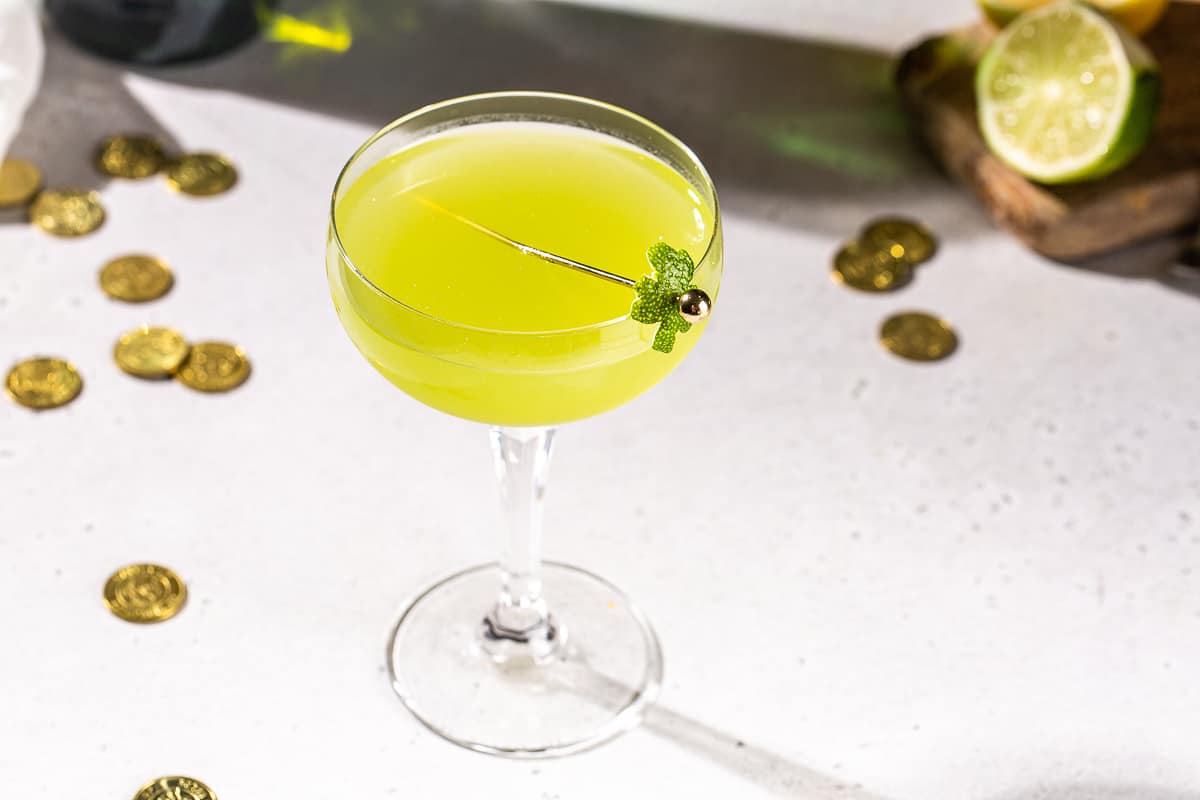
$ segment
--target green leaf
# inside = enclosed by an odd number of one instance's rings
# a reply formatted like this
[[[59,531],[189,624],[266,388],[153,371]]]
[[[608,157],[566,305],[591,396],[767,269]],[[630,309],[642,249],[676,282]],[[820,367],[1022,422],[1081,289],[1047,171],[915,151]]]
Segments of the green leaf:
[[[696,288],[691,282],[696,266],[687,250],[673,248],[661,241],[647,249],[646,256],[653,272],[639,280],[635,286],[636,297],[631,307],[630,315],[636,322],[660,325],[652,344],[654,350],[664,353],[672,352],[677,334],[687,332],[692,326],[680,314],[678,306],[678,296],[690,288]]]
[[[687,289],[695,271],[695,265],[689,253],[685,250],[673,248],[663,242],[658,242],[649,248],[647,252],[647,259],[655,271],[653,275],[678,294]]]
[[[652,348],[664,353],[672,353],[677,333],[683,333],[690,329],[691,324],[684,320],[676,308],[673,316],[669,316],[662,321],[653,341]]]

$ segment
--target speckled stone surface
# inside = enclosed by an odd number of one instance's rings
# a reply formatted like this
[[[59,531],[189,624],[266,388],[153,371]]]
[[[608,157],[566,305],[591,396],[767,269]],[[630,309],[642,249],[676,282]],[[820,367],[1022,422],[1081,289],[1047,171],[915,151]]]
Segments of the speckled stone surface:
[[[1151,245],[1082,267],[1048,263],[1005,237],[931,167],[911,141],[889,90],[889,52],[944,21],[940,2],[754,3],[706,4],[699,17],[745,23],[741,32],[553,6],[404,3],[396,18],[359,8],[353,49],[340,58],[261,43],[215,63],[133,74],[82,56],[51,35],[46,87],[13,151],[40,163],[50,184],[99,188],[110,218],[94,236],[55,241],[8,215],[0,219],[0,363],[48,353],[72,358],[87,384],[71,407],[41,414],[0,403],[0,780],[11,798],[76,793],[119,800],[159,774],[193,774],[225,798],[798,798],[816,800],[1198,800],[1200,793],[1200,307],[1195,284],[1167,272],[1171,243]],[[483,430],[416,405],[371,371],[339,328],[324,285],[323,250],[329,190],[343,161],[374,128],[422,102],[469,91],[517,86],[571,90],[615,101],[654,116],[692,143],[712,168],[725,207],[727,277],[704,342],[672,378],[626,408],[562,431],[548,498],[547,555],[590,567],[629,591],[655,623],[667,657],[663,700],[642,729],[590,753],[550,763],[517,763],[466,753],[426,733],[393,697],[384,673],[384,639],[404,598],[447,572],[491,557],[494,489]],[[140,323],[172,324],[194,339],[223,338],[243,344],[255,364],[251,381],[229,396],[206,396],[120,374],[109,353],[118,334]],[[155,131],[174,147],[216,150],[234,159],[241,179],[231,194],[202,200],[171,194],[161,182],[103,183],[87,164],[95,140],[124,129]],[[827,265],[837,246],[873,214],[916,214],[941,236],[941,251],[901,293],[866,296],[832,284]],[[130,626],[105,612],[100,589],[113,569],[134,561],[161,561],[188,581],[190,601],[177,618],[155,627]],[[894,359],[875,340],[882,318],[904,308],[934,310],[957,325],[962,345],[949,361],[926,366]],[[109,257],[137,249],[169,260],[178,282],[167,298],[136,308],[105,299],[95,273]],[[970,3],[955,2],[952,22],[971,16]]]

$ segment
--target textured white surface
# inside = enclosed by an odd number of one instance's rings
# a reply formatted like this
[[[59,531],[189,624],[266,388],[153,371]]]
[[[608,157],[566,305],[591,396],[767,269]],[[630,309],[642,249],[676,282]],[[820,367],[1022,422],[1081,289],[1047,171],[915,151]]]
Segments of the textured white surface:
[[[334,60],[285,62],[264,44],[216,65],[134,76],[76,55],[52,36],[45,89],[15,150],[42,163],[52,183],[98,184],[111,218],[95,236],[55,241],[21,223],[0,224],[0,363],[46,352],[71,357],[86,377],[85,394],[69,408],[38,415],[0,403],[0,773],[6,797],[50,796],[63,790],[121,799],[158,774],[190,773],[235,798],[800,798],[807,800],[1198,800],[1200,782],[1200,299],[1151,279],[1162,255],[1149,247],[1082,269],[1046,263],[1004,236],[927,166],[894,115],[883,56],[814,42],[673,29],[683,55],[659,59],[620,21],[536,10],[504,21],[501,39],[467,26],[467,44],[427,38],[455,27],[427,15],[424,40],[404,39],[393,72],[367,58],[354,83]],[[642,729],[590,753],[551,763],[515,763],[469,754],[428,735],[393,697],[384,675],[384,638],[404,597],[437,577],[490,556],[493,488],[483,430],[417,406],[372,372],[344,337],[329,303],[321,265],[328,193],[342,161],[377,124],[427,99],[482,87],[536,84],[620,100],[664,119],[712,163],[727,211],[727,279],[706,340],[672,378],[626,408],[563,431],[548,496],[548,556],[585,565],[625,587],[656,623],[668,661],[662,706]],[[110,361],[115,337],[141,322],[173,324],[192,337],[229,338],[247,347],[256,372],[242,390],[215,398],[123,376]],[[171,195],[160,182],[99,184],[87,168],[88,148],[103,135],[127,128],[156,130],[181,146],[228,152],[243,174],[233,193],[205,201]],[[891,296],[854,295],[826,279],[832,251],[871,214],[909,210],[930,222],[943,247],[910,288]],[[190,603],[175,620],[151,628],[126,625],[105,612],[99,590],[112,569],[142,559],[170,564],[189,582]],[[946,314],[961,330],[962,350],[941,365],[904,364],[879,349],[874,330],[886,313],[915,306]],[[159,253],[175,266],[178,284],[166,299],[140,308],[110,303],[94,285],[101,262],[129,249]],[[899,27],[916,2],[844,7]]]

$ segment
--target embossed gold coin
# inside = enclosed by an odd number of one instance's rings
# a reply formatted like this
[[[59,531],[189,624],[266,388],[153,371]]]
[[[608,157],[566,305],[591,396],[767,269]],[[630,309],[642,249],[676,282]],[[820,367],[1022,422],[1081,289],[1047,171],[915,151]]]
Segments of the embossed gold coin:
[[[228,190],[236,183],[238,175],[235,167],[226,159],[216,154],[201,152],[185,154],[168,165],[166,171],[167,181],[173,189],[189,195],[204,196],[218,194]]]
[[[109,137],[100,143],[95,154],[95,166],[101,172],[110,176],[128,179],[142,179],[152,176],[161,170],[166,160],[162,146],[156,139],[144,135],[129,134]]]
[[[223,342],[200,342],[193,345],[187,358],[179,370],[176,376],[179,381],[190,388],[206,392],[221,392],[231,390],[241,385],[248,378],[251,369],[249,360],[241,348]]]
[[[163,327],[142,326],[121,336],[114,347],[114,358],[118,366],[126,373],[145,379],[164,379],[175,374],[188,356],[189,344],[179,332]]]
[[[6,393],[15,401],[21,405],[34,410],[43,410],[55,408],[68,404],[82,392],[83,382],[75,367],[65,360],[51,357],[39,357],[20,362],[7,373],[5,384]]]
[[[836,281],[859,291],[872,292],[881,292],[900,288],[908,283],[912,276],[912,267],[908,261],[893,257],[889,252],[870,248],[857,241],[852,241],[844,245],[835,256],[832,277]]]
[[[134,564],[119,569],[108,579],[104,588],[104,601],[110,611],[123,620],[135,623],[153,623],[166,620],[174,616],[184,605],[187,595],[186,586],[174,571],[166,567],[153,564]]]
[[[147,302],[161,297],[172,288],[174,280],[172,272],[167,264],[162,260],[153,256],[142,254],[130,254],[113,259],[103,266],[99,275],[100,286],[109,297],[126,302]]]
[[[145,785],[138,791],[132,800],[217,800],[216,796],[210,788],[202,782],[195,779],[182,776],[171,776],[159,778]]]
[[[936,250],[936,240],[931,232],[924,226],[910,219],[895,217],[878,219],[868,224],[862,232],[860,240],[865,247],[869,249],[885,251],[895,258],[905,260],[914,266],[930,259]]]
[[[42,176],[40,170],[32,163],[20,159],[11,158],[0,161],[0,208],[26,205],[42,186]]]
[[[30,221],[44,231],[56,236],[71,237],[87,234],[97,229],[105,219],[104,209],[96,192],[78,189],[66,189],[62,190],[46,190],[37,195],[29,209]]]
[[[947,322],[929,314],[921,312],[904,312],[892,316],[885,320],[880,329],[880,339],[885,348],[901,358],[917,361],[935,361],[950,356],[958,346],[958,336]]]
[[[202,782],[195,779],[181,776],[171,776],[159,778],[145,785],[138,791],[132,800],[217,800],[216,796],[210,788]]]

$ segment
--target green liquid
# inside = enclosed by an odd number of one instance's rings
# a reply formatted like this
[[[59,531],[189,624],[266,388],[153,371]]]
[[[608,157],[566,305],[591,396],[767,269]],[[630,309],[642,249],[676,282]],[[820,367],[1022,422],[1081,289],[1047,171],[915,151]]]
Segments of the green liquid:
[[[659,239],[686,250],[699,262],[713,234],[714,211],[687,180],[662,162],[611,137],[545,123],[496,123],[468,126],[418,142],[370,167],[349,186],[337,203],[336,222],[346,255],[377,291],[356,275],[332,243],[329,274],[335,306],[352,340],[381,373],[412,396],[447,413],[496,425],[550,425],[586,417],[614,408],[649,388],[678,364],[700,337],[704,323],[677,338],[675,351],[668,355],[649,350],[655,329],[627,318],[634,290],[526,254],[471,224],[485,227],[508,238],[637,280],[650,270],[644,251]],[[695,281],[715,298],[720,274],[720,240]]]

